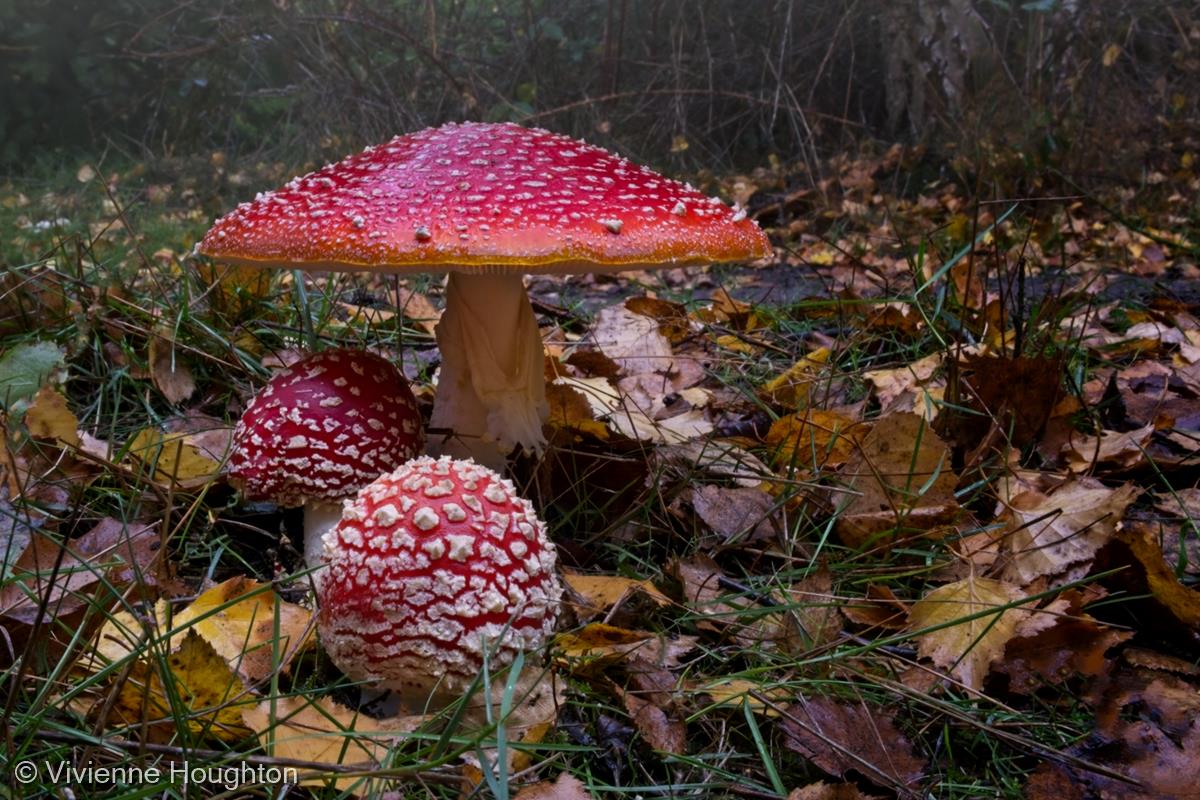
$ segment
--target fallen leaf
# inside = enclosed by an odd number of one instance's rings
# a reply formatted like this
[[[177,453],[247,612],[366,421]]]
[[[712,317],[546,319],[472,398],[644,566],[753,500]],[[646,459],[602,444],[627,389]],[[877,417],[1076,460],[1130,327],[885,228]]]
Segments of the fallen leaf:
[[[524,788],[515,796],[515,800],[592,800],[592,796],[580,780],[564,770],[559,775],[554,782],[543,781]]]
[[[709,696],[715,705],[722,706],[726,705],[739,708],[744,704],[749,704],[752,712],[768,717],[778,717],[780,713],[779,708],[787,704],[793,693],[783,687],[770,687],[745,679],[736,679],[720,678],[710,681],[698,682],[689,686],[690,690]]]
[[[758,392],[764,400],[775,403],[786,408],[799,409],[806,408],[812,400],[814,392],[821,382],[827,380],[828,362],[832,352],[826,347],[821,347],[809,353],[794,363],[785,371],[766,382]]]
[[[637,374],[669,371],[673,364],[673,352],[669,341],[659,330],[658,321],[630,310],[622,304],[601,309],[596,318],[591,337],[595,347],[619,366],[624,374]]]
[[[219,469],[218,462],[204,454],[195,446],[189,443],[186,434],[168,435],[153,428],[143,428],[126,445],[127,453],[147,466],[153,479],[164,484],[177,484],[186,488],[202,485],[215,477]]]
[[[776,499],[762,490],[755,488],[732,488],[703,484],[693,488],[691,495],[692,505],[700,519],[717,535],[720,544],[747,543],[782,535],[782,523],[777,517]]]
[[[680,659],[696,646],[697,638],[693,636],[670,637],[645,631],[628,630],[601,623],[591,623],[576,632],[559,634],[555,641],[556,646],[568,660],[588,662],[577,666],[601,667],[634,655],[648,663],[669,668],[679,665]]]
[[[149,372],[154,385],[170,403],[176,404],[191,397],[196,387],[195,380],[190,370],[182,361],[179,353],[175,347],[172,332],[168,329],[162,329],[149,340]]]
[[[437,324],[441,317],[441,313],[426,296],[402,286],[398,288],[400,308],[405,318],[412,321],[431,335],[435,334]]]
[[[574,434],[586,434],[602,441],[607,440],[609,436],[608,426],[596,419],[586,396],[577,389],[563,383],[553,382],[546,385],[546,398],[549,408],[549,413],[546,424],[553,428],[570,432]]]
[[[572,572],[564,572],[562,577],[569,589],[578,598],[582,611],[592,614],[601,613],[615,606],[634,594],[643,594],[659,607],[669,605],[671,601],[650,581],[605,575],[588,575]]]
[[[664,710],[653,703],[627,691],[622,693],[622,701],[636,728],[646,742],[655,750],[665,753],[682,755],[687,753],[687,740],[686,727],[682,720],[674,718]]]
[[[1066,460],[1070,470],[1075,473],[1085,473],[1100,467],[1127,469],[1144,462],[1146,458],[1146,447],[1155,428],[1152,423],[1136,430],[1120,433],[1112,431],[1103,431],[1097,436],[1075,436],[1062,447],[1062,453]]]
[[[1099,678],[1109,667],[1106,651],[1132,638],[1133,632],[1119,630],[1099,622],[1081,611],[1085,596],[1077,590],[1069,590],[1036,614],[1051,614],[1049,626],[1027,635],[1018,635],[1007,643],[1003,658],[995,663],[995,670],[1009,675],[1009,690],[1017,694],[1033,694],[1044,686],[1060,684],[1075,675],[1091,679]]]
[[[1125,526],[1117,532],[1117,537],[1129,547],[1143,568],[1151,592],[1156,600],[1161,604],[1178,620],[1194,630],[1200,630],[1200,593],[1180,583],[1171,566],[1167,564],[1153,528],[1147,524],[1133,523]]]
[[[36,394],[24,417],[24,424],[32,437],[55,440],[70,446],[77,446],[81,443],[77,432],[78,420],[67,404],[66,399],[60,391],[49,386],[43,386]]]
[[[1026,586],[1038,577],[1051,576],[1066,582],[1084,574],[1098,550],[1111,539],[1126,509],[1140,492],[1132,483],[1113,489],[1085,480],[1076,479],[1060,486],[1047,494],[1034,491],[1019,494],[1013,498],[1000,518],[1005,526],[1004,546],[1011,557],[1002,574],[1002,579]]]
[[[765,438],[766,445],[771,449],[772,463],[779,469],[805,469],[815,471],[824,467],[837,467],[843,465],[851,456],[858,441],[866,431],[866,427],[855,427],[854,421],[840,413],[813,409],[781,417],[773,422]]]
[[[150,525],[105,519],[85,534],[64,544],[44,533],[34,532],[23,552],[10,567],[11,579],[0,590],[0,616],[26,624],[34,624],[43,605],[49,617],[64,617],[92,601],[92,593],[99,589],[116,591],[138,579],[147,584],[153,584],[155,570],[151,565],[158,552],[160,543],[158,535]]]
[[[908,627],[910,631],[919,632],[916,636],[919,654],[947,670],[960,682],[972,690],[979,691],[992,663],[1001,658],[1008,643],[1017,634],[1018,626],[1032,613],[1029,609],[1016,606],[1000,609],[1021,600],[1024,596],[1017,587],[989,579],[969,577],[931,590],[914,604],[909,614]]]
[[[257,734],[269,756],[335,765],[359,766],[366,770],[376,770],[384,760],[391,740],[418,727],[424,718],[408,717],[378,721],[328,699],[282,695],[241,709],[244,724]],[[329,781],[340,791],[372,797],[370,780],[355,776],[325,778],[313,776],[301,778],[301,785],[320,786]]]
[[[190,630],[175,646],[164,653],[160,648],[143,644],[138,650],[139,656],[121,682],[117,697],[111,708],[110,715],[122,724],[151,728],[163,738],[175,737],[178,721],[183,721],[195,735],[210,735],[224,741],[238,741],[250,733],[243,723],[242,709],[255,702],[229,666],[201,636]],[[97,709],[104,705],[104,698],[97,703]]]
[[[897,532],[926,531],[953,521],[958,515],[959,507],[954,493],[958,479],[951,469],[949,449],[922,418],[912,414],[893,414],[878,420],[863,439],[860,447],[841,472],[846,484],[846,491],[839,494],[836,530],[847,546],[859,548],[877,542],[881,535]]]
[[[195,270],[206,290],[206,296],[211,308],[235,320],[256,311],[270,292],[273,270],[249,265],[235,265],[198,259],[193,262]]]
[[[873,370],[863,372],[863,378],[872,384],[882,411],[886,412],[915,411],[928,418],[929,414],[924,399],[931,389],[940,387],[942,382],[933,380],[940,368],[943,360],[940,353],[934,354],[897,368]]]
[[[32,395],[55,375],[65,371],[66,367],[63,353],[58,346],[50,342],[30,342],[16,345],[0,356],[0,404],[12,410],[15,403]]]
[[[286,674],[290,661],[310,639],[312,612],[300,606],[282,601],[268,585],[241,576],[230,579],[207,590],[171,619],[173,628],[191,627],[219,653],[248,685],[253,685],[266,679],[277,669]]]
[[[823,782],[816,782],[807,786],[791,790],[786,800],[882,800],[880,796],[864,794],[854,783],[830,784]]]
[[[914,747],[895,724],[893,713],[862,703],[854,704],[842,703],[826,696],[795,703],[788,707],[779,724],[784,734],[784,745],[799,753],[830,774],[842,777],[853,770],[874,784],[888,788],[913,787],[921,778],[927,762],[916,754]]]

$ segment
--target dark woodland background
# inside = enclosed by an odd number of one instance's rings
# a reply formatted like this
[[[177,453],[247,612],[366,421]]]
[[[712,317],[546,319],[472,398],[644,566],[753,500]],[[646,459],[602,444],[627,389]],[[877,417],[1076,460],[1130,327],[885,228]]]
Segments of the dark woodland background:
[[[0,170],[12,174],[66,150],[96,158],[180,157],[222,151],[236,157],[271,157],[294,163],[333,158],[392,135],[451,120],[510,120],[569,133],[676,172],[760,165],[773,158],[812,168],[832,152],[875,141],[927,144],[933,169],[965,168],[976,181],[997,181],[1002,191],[1021,191],[1034,174],[1045,186],[1061,176],[1088,188],[1174,167],[1181,152],[1195,146],[1200,84],[1200,5],[1194,2],[1047,0],[796,0],[272,0],[0,0]]]

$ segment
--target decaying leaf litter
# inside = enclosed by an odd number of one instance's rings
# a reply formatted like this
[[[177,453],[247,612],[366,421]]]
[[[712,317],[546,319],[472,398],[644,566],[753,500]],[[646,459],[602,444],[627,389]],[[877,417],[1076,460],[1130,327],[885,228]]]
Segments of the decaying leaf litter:
[[[305,792],[329,787],[359,795],[416,787],[450,797],[491,789],[485,770],[498,770],[522,797],[586,797],[610,787],[695,787],[714,794],[809,797],[1189,797],[1197,756],[1197,441],[1200,436],[1200,325],[1196,317],[1197,244],[1178,222],[1198,179],[1189,172],[1163,177],[1137,225],[1119,213],[1131,197],[981,203],[948,180],[905,194],[894,187],[914,155],[896,147],[880,156],[833,160],[820,178],[775,165],[704,186],[746,206],[773,237],[775,258],[745,266],[528,280],[546,349],[550,453],[517,464],[516,475],[548,519],[564,568],[566,610],[535,697],[503,723],[478,706],[429,717],[383,718],[325,659],[315,641],[294,516],[268,505],[241,504],[221,476],[233,420],[265,378],[313,347],[368,346],[402,365],[428,414],[441,284],[331,274],[308,278],[194,262],[187,253],[218,207],[212,177],[185,176],[169,202],[135,178],[80,170],[78,187],[49,198],[6,185],[0,199],[14,221],[0,303],[6,445],[0,456],[0,528],[6,552],[0,598],[8,712],[10,739],[43,757],[74,741],[116,759],[89,737],[154,745],[150,758],[183,759],[190,748],[303,762]],[[277,183],[281,166],[240,171],[237,185]]]

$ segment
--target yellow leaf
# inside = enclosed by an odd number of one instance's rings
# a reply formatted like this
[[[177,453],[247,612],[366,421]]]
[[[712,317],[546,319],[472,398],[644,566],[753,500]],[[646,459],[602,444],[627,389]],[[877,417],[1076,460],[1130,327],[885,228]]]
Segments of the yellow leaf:
[[[546,384],[546,398],[549,408],[547,423],[551,427],[579,434],[587,434],[603,441],[609,439],[609,431],[605,424],[595,419],[591,406],[586,396],[578,390],[567,385],[555,382]]]
[[[189,632],[175,649],[168,652],[163,659],[156,658],[157,648],[147,647],[143,657],[135,662],[122,683],[112,710],[112,718],[128,725],[148,725],[174,731],[177,719],[184,718],[192,733],[212,735],[224,741],[237,741],[250,733],[242,722],[242,706],[254,703],[245,687],[221,657],[196,632]]]
[[[165,434],[153,428],[144,428],[136,434],[127,446],[129,454],[145,464],[150,470],[154,480],[164,483],[175,483],[185,486],[201,485],[215,476],[219,468],[218,463],[205,455],[196,447],[188,442],[184,434]]]
[[[835,412],[811,409],[807,411],[781,417],[773,422],[764,440],[772,452],[772,463],[778,468],[806,468],[817,469],[823,466],[837,467],[846,462],[865,428],[850,430],[855,423],[849,418]]]
[[[1123,52],[1121,46],[1115,43],[1109,43],[1103,51],[1102,59],[1102,63],[1105,68],[1113,66]]]
[[[64,444],[76,446],[81,443],[77,432],[78,420],[68,406],[65,398],[55,387],[43,386],[37,393],[25,416],[25,423],[30,435],[36,438],[54,439]]]
[[[980,690],[991,664],[1002,656],[1006,643],[1016,635],[1018,625],[1032,613],[1029,609],[1015,607],[999,610],[1003,606],[1021,599],[1023,595],[1015,586],[990,579],[970,577],[933,589],[911,607],[908,623],[909,631],[937,628],[917,636],[918,652],[949,672],[964,685],[976,691]],[[977,614],[981,615],[972,619],[965,619]]]
[[[801,408],[808,405],[814,387],[826,369],[831,353],[827,347],[820,347],[797,361],[784,372],[764,384],[760,392],[764,399],[791,408]]]
[[[255,309],[266,296],[270,290],[273,271],[253,266],[197,261],[195,270],[208,290],[206,294],[210,304],[216,311],[236,319]]]
[[[633,655],[652,664],[669,667],[678,665],[679,659],[696,645],[697,638],[693,636],[680,636],[673,639],[646,631],[629,630],[601,623],[590,623],[577,632],[560,634],[556,639],[556,646],[570,659],[593,659],[605,663]]]
[[[270,756],[332,765],[360,766],[366,771],[377,769],[385,756],[391,739],[416,729],[424,719],[420,717],[404,717],[383,721],[378,721],[332,701],[299,697],[279,697],[242,709],[241,714],[245,724],[256,733]],[[372,796],[370,781],[359,776],[345,776],[331,780],[339,791],[351,791],[362,796]],[[303,770],[301,785],[323,785],[328,778]]]
[[[239,575],[205,591],[172,619],[172,627],[179,628],[189,625],[224,658],[247,683],[253,684],[268,678],[278,662],[278,668],[285,672],[291,659],[310,639],[312,613],[303,607],[283,601],[264,585]]]
[[[605,611],[615,605],[627,596],[635,592],[643,593],[659,606],[669,605],[670,600],[648,580],[638,580],[616,576],[596,575],[589,575],[567,572],[562,576],[572,591],[580,597],[588,611],[597,612]]]
[[[740,679],[721,679],[708,683],[700,683],[690,688],[695,691],[709,696],[715,705],[729,705],[736,708],[748,702],[752,711],[767,717],[778,717],[781,712],[759,698],[764,698],[781,707],[786,706],[792,699],[787,690],[782,687],[767,688],[750,680]]]
[[[762,350],[741,337],[731,334],[724,334],[716,337],[715,342],[721,348],[749,355],[756,355]]]

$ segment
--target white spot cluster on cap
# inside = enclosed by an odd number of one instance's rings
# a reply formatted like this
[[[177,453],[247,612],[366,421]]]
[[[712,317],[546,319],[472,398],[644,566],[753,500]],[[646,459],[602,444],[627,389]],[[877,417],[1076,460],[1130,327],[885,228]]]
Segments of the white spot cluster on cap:
[[[507,123],[461,123],[403,135],[294,180],[277,191],[261,194],[218,220],[199,245],[199,252],[217,259],[253,263],[392,269],[452,267],[509,267],[523,271],[553,271],[554,264],[591,265],[598,269],[761,258],[771,252],[765,235],[746,214],[692,188],[599,148],[550,131]]]
[[[271,500],[285,506],[299,505],[308,500],[340,500],[416,455],[422,448],[421,419],[411,389],[396,367],[382,357],[362,351],[339,349],[310,355],[276,374],[250,403],[236,426],[233,451],[228,462],[229,478],[250,498]]]
[[[449,689],[462,688],[478,675],[487,651],[490,664],[499,667],[511,662],[517,652],[539,648],[554,630],[562,589],[554,569],[557,554],[531,504],[517,495],[511,482],[472,461],[446,458],[417,457],[362,489],[353,500],[346,500],[342,521],[323,538],[327,568],[320,584],[319,626],[322,642],[333,661],[351,678],[429,689],[439,682]]]

